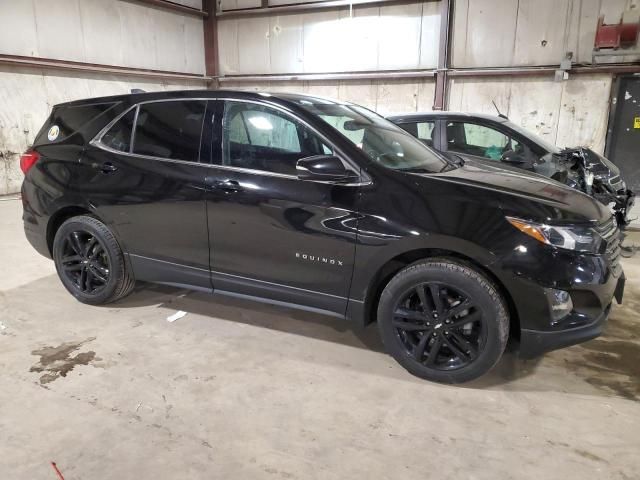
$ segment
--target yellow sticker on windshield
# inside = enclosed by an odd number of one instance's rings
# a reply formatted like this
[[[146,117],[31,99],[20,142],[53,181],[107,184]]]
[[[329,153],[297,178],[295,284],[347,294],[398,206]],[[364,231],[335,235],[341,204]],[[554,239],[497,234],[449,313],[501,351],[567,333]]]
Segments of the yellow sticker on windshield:
[[[640,129],[640,117],[634,117],[634,129]]]

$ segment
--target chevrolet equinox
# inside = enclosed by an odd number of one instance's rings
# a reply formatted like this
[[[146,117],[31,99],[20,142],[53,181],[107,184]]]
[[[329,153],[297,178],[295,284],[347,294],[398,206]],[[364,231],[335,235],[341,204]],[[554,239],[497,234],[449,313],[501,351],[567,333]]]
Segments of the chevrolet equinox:
[[[136,281],[154,282],[275,303],[335,316],[361,326],[376,320],[386,350],[412,374],[434,381],[454,383],[472,380],[492,369],[511,340],[525,358],[599,336],[615,298],[621,303],[624,285],[618,227],[606,207],[588,195],[537,174],[469,159],[442,156],[387,120],[357,105],[304,95],[214,91],[188,91],[125,95],[78,101],[55,106],[31,148],[21,158],[25,236],[38,252],[53,259],[63,286],[80,302],[100,305],[129,295]]]

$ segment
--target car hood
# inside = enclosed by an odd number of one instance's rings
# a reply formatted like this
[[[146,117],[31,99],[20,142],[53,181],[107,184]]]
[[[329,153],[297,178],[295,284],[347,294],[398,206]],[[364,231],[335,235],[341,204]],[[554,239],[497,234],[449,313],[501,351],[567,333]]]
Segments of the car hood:
[[[515,168],[501,165],[494,166],[480,161],[466,160],[462,166],[437,174],[432,174],[428,177],[482,190],[482,198],[486,198],[487,202],[497,203],[500,208],[513,215],[543,222],[548,221],[581,223],[586,222],[600,222],[609,218],[611,214],[604,205],[589,196],[570,187],[540,175]]]

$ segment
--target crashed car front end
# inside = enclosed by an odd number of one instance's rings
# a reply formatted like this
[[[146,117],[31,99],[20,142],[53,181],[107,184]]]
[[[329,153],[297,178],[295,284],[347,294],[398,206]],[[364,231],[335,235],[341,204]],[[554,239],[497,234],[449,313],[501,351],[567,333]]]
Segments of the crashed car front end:
[[[609,206],[613,212],[620,228],[626,227],[632,219],[629,218],[629,214],[635,202],[635,194],[627,188],[626,184],[620,175],[619,169],[606,158],[587,148],[578,147],[564,149],[558,153],[550,154],[544,163],[545,174],[550,177],[584,192],[592,196],[605,205]]]

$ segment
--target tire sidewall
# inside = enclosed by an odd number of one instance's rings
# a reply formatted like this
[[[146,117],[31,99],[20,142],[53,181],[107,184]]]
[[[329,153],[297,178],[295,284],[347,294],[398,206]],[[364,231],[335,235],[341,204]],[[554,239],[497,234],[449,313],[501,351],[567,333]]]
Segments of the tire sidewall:
[[[63,223],[56,233],[53,244],[52,252],[57,273],[65,288],[79,301],[90,304],[101,304],[110,301],[116,293],[124,274],[124,263],[121,251],[113,247],[113,237],[108,228],[92,217],[75,217]],[[87,294],[78,290],[62,269],[60,259],[63,253],[64,240],[68,234],[75,231],[83,231],[95,236],[103,247],[108,258],[110,269],[110,275],[106,286],[96,294]],[[111,234],[111,239],[105,238]],[[98,225],[104,227],[99,229]]]
[[[486,278],[466,265],[441,260],[436,262],[426,262],[409,266],[393,278],[385,288],[381,296],[378,308],[378,324],[383,343],[388,352],[407,370],[418,377],[444,383],[460,383],[477,378],[492,368],[500,358],[506,346],[508,335],[508,316],[504,302],[493,286]],[[408,291],[417,284],[431,281],[449,285],[472,300],[482,311],[487,331],[485,343],[478,357],[470,364],[455,370],[447,371],[431,369],[422,365],[409,354],[399,338],[392,324],[394,307],[400,298]],[[470,276],[461,270],[470,270],[476,275]],[[458,267],[452,269],[446,265]]]

